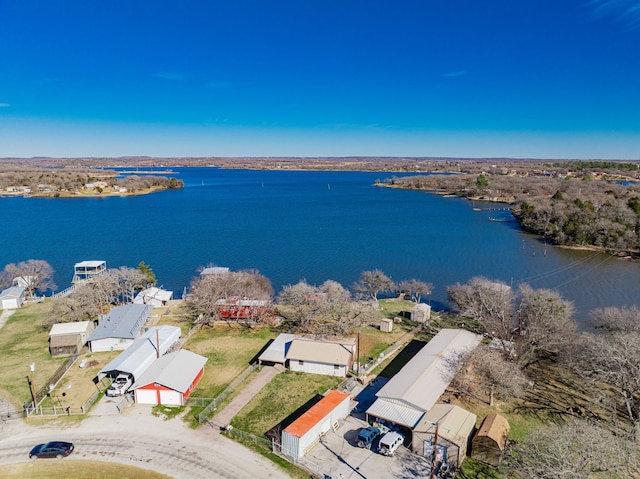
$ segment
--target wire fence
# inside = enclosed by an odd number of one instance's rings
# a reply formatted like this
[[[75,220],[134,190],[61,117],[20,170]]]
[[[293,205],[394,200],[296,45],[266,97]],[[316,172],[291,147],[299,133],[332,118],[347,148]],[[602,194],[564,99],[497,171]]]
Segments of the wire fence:
[[[239,385],[251,374],[255,371],[258,366],[258,362],[254,362],[237,377],[232,382],[223,392],[211,401],[209,405],[204,408],[200,413],[197,420],[201,424],[207,420],[224,400],[232,393],[236,390]]]

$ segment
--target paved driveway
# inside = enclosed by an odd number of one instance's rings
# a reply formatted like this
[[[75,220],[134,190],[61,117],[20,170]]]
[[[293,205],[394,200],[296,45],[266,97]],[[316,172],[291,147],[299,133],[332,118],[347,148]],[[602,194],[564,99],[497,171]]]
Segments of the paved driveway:
[[[429,461],[424,458],[411,453],[408,449],[401,446],[393,457],[385,457],[372,450],[360,448],[355,445],[355,440],[361,428],[367,426],[366,422],[350,415],[337,431],[330,430],[319,444],[301,461],[311,470],[323,477],[323,475],[336,479],[377,479],[400,478],[404,479],[429,477],[430,467]]]

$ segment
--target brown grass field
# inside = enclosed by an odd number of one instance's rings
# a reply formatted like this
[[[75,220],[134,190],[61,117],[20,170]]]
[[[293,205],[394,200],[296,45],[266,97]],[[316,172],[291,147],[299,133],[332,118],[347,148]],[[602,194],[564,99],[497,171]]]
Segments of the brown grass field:
[[[149,470],[114,463],[78,460],[58,460],[54,459],[48,460],[44,459],[30,462],[0,466],[0,476],[4,479],[99,479],[107,478],[130,479],[169,479],[169,476]]]

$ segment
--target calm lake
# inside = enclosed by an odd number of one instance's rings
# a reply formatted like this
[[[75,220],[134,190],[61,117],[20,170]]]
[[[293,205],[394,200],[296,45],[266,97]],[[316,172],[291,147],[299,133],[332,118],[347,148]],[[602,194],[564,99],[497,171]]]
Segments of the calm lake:
[[[535,288],[553,288],[575,303],[578,321],[585,321],[591,309],[607,306],[640,304],[640,268],[639,264],[593,252],[568,250],[547,246],[540,240],[519,230],[515,222],[489,220],[507,218],[500,205],[449,198],[423,192],[374,187],[375,180],[392,176],[386,173],[230,170],[206,168],[174,168],[171,175],[185,181],[185,189],[142,196],[74,199],[0,198],[0,266],[29,259],[45,259],[56,269],[55,278],[59,291],[70,285],[74,263],[85,260],[106,260],[109,267],[136,266],[143,260],[152,267],[161,286],[174,291],[174,297],[180,297],[200,267],[212,264],[238,269],[257,269],[271,280],[277,293],[283,286],[303,279],[318,284],[332,278],[349,288],[363,270],[380,269],[396,281],[414,278],[434,284],[431,303],[436,309],[447,307],[446,286],[478,276],[502,280],[515,286],[524,281]]]

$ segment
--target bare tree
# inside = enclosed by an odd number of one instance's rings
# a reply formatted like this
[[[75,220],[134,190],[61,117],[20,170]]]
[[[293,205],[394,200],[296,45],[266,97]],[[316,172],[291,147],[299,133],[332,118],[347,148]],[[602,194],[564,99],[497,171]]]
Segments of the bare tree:
[[[240,272],[226,272],[196,277],[191,284],[190,293],[187,299],[187,305],[192,314],[198,317],[201,324],[211,324],[220,318],[221,305],[220,300],[240,299],[263,300],[271,300],[273,289],[269,280],[255,271],[242,271]],[[258,308],[249,320],[259,321],[269,312],[265,309]]]
[[[516,325],[514,315],[514,304],[515,298],[511,287],[502,282],[489,280],[482,277],[475,277],[470,280],[468,284],[458,284],[448,287],[447,291],[450,301],[457,306],[462,316],[476,320],[489,335],[499,340],[504,356],[511,359],[513,351],[513,341]]]
[[[640,322],[631,320],[639,314],[637,309],[622,308],[617,311],[613,308],[595,310],[592,314],[592,323],[597,327],[606,331],[604,334],[583,333],[583,341],[576,350],[577,359],[575,365],[584,379],[590,379],[596,383],[609,385],[622,403],[623,409],[634,428],[635,439],[640,443]],[[617,317],[619,322],[614,322]]]
[[[640,472],[637,450],[633,442],[615,436],[607,430],[585,420],[572,419],[568,423],[538,429],[510,449],[505,465],[515,477],[526,479],[594,479],[602,477],[637,477]]]
[[[537,359],[539,350],[553,353],[557,353],[573,345],[578,333],[577,323],[572,317],[575,310],[573,305],[570,301],[564,300],[558,292],[546,289],[535,290],[527,284],[521,284],[518,289],[519,297],[519,326],[515,344],[519,363],[523,365],[529,364]]]
[[[368,296],[372,299],[377,301],[377,295],[381,292],[388,291],[394,289],[394,282],[380,270],[376,269],[376,270],[365,271],[361,273],[358,281],[354,284],[353,289],[357,292]]]
[[[281,307],[281,312],[292,324],[295,330],[302,333],[310,333],[322,335],[339,336],[348,334],[358,327],[371,319],[375,313],[369,304],[354,299],[349,291],[335,281],[329,280],[318,287],[309,285],[304,280],[296,284],[285,286],[278,297],[278,302]]]
[[[421,281],[415,279],[401,281],[398,285],[398,288],[401,290],[410,292],[412,298],[417,302],[421,302],[422,296],[431,294],[433,287],[433,284]]]
[[[461,372],[457,375],[453,385],[464,392],[476,397],[486,394],[489,398],[487,402],[492,406],[495,398],[505,401],[521,397],[527,387],[528,381],[526,377],[513,361],[507,361],[503,353],[485,344],[481,344],[464,357]]]
[[[53,289],[57,288],[53,279],[54,270],[47,261],[30,259],[16,264],[12,263],[6,265],[4,269],[5,273],[15,282],[24,287],[28,297],[32,297],[37,290]]]

